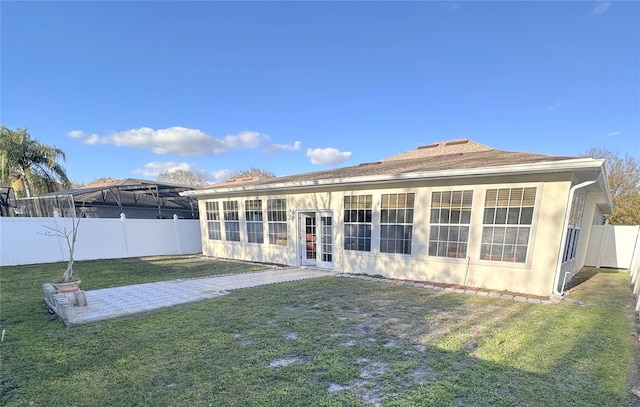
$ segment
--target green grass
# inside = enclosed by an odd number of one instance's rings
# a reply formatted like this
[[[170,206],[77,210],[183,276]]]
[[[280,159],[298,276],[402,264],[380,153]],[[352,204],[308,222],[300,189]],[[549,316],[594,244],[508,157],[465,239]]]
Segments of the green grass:
[[[570,296],[584,302],[584,306],[564,302],[558,305],[536,305],[475,296],[445,293],[391,284],[332,277],[244,289],[216,299],[68,329],[45,310],[40,285],[56,274],[60,264],[1,268],[1,328],[7,330],[5,342],[1,344],[0,405],[13,406],[361,406],[628,406],[637,344],[626,272],[591,273],[586,281],[572,290]],[[78,276],[91,288],[192,276],[249,271],[252,266],[185,258],[157,258],[77,263]]]

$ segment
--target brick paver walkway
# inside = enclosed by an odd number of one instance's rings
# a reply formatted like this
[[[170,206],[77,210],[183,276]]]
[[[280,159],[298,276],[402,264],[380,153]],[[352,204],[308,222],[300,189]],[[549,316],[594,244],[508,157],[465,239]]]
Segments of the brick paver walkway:
[[[316,269],[290,268],[204,278],[165,281],[87,291],[85,293],[88,305],[84,307],[71,307],[71,314],[65,324],[70,325],[80,325],[92,322],[105,320],[191,302],[214,298],[225,294],[231,290],[284,282],[301,280],[333,275],[335,273]]]

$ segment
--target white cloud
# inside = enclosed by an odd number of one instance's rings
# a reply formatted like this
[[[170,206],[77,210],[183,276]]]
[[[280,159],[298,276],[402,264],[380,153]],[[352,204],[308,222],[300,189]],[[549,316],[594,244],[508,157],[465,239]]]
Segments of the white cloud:
[[[100,138],[99,136],[95,134],[92,134],[85,137],[84,143],[88,145],[93,145],[100,144]]]
[[[287,144],[272,144],[266,147],[265,151],[269,153],[273,152],[282,151],[295,151],[299,150],[301,146],[301,142],[299,141],[295,141],[293,145]]]
[[[86,136],[86,134],[82,131],[78,130],[74,130],[69,132],[68,131],[67,135],[72,138],[82,138]]]
[[[229,169],[223,169],[221,170],[208,172],[197,168],[186,162],[176,162],[170,161],[166,162],[158,161],[150,162],[144,165],[142,169],[133,170],[132,173],[140,176],[156,178],[162,173],[166,171],[170,172],[180,170],[189,171],[195,173],[201,173],[209,183],[217,183],[229,177],[233,172]]]
[[[232,173],[233,172],[229,169],[222,169],[224,170],[220,170],[207,173],[205,175],[207,179],[208,180],[215,183],[215,182],[219,182],[228,178]]]
[[[102,144],[128,147],[151,150],[154,154],[173,154],[183,156],[209,155],[221,153],[231,149],[248,149],[257,148],[270,138],[258,132],[244,131],[234,135],[228,135],[221,139],[216,138],[205,133],[200,130],[181,127],[173,127],[155,130],[147,127],[116,132],[106,136],[88,135],[78,129],[67,134],[75,138],[83,138],[85,144],[92,145]]]
[[[172,171],[179,170],[192,171],[192,168],[190,164],[183,162],[178,163],[176,162],[163,162],[157,161],[145,164],[143,169],[137,169],[132,171],[133,174],[146,176],[149,177],[157,177],[161,173],[165,171]]]
[[[611,136],[612,137],[620,135],[621,133],[617,131],[614,131],[607,133],[607,136]]]
[[[547,110],[552,111],[558,110],[559,108],[563,106],[563,104],[562,102],[558,102],[554,104],[547,107]]]
[[[341,152],[334,148],[316,148],[314,149],[307,149],[306,155],[309,157],[312,164],[329,164],[336,165],[341,163],[351,158],[353,153],[349,152]]]
[[[593,16],[597,16],[602,14],[607,10],[610,5],[610,1],[600,1],[596,7],[591,11],[590,15]]]

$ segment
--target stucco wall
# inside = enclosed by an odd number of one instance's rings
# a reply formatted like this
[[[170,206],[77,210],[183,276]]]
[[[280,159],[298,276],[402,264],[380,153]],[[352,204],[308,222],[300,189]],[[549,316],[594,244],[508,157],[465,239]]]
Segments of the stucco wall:
[[[334,218],[334,270],[338,272],[372,274],[378,274],[394,278],[440,282],[542,295],[551,295],[554,274],[559,254],[563,223],[571,181],[571,173],[538,176],[500,177],[479,177],[472,180],[421,181],[379,185],[365,185],[310,191],[289,191],[285,194],[230,194],[199,198],[204,255],[294,265],[299,265],[300,252],[296,241],[301,237],[296,228],[297,213],[306,211],[331,210]],[[526,263],[505,263],[480,259],[485,190],[494,188],[530,187],[537,187],[535,208]],[[432,191],[444,191],[448,190],[473,190],[473,205],[471,219],[468,258],[460,259],[428,256],[429,220]],[[381,193],[413,192],[415,197],[412,248],[410,255],[379,253]],[[261,198],[264,206],[267,198],[285,198],[287,202],[289,239],[287,246],[247,243],[244,216],[244,200]],[[372,243],[370,252],[343,250],[343,196],[353,194],[369,194],[373,195]],[[241,242],[214,241],[207,238],[206,213],[204,205],[207,200],[237,200],[239,205]],[[268,226],[265,219],[265,240]]]

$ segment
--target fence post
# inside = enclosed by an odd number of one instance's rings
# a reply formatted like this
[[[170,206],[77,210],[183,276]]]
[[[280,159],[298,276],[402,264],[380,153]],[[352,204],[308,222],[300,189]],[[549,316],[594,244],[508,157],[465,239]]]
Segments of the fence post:
[[[180,239],[180,235],[178,225],[178,218],[177,214],[174,214],[173,217],[174,223],[175,237],[176,235],[177,250],[178,254],[183,254],[181,248]]]
[[[129,257],[129,248],[126,230],[126,224],[125,226],[126,217],[124,213],[121,213],[120,215],[121,225],[122,223],[123,240],[125,248],[125,257]]]
[[[632,277],[632,281],[634,284],[638,276],[638,272],[640,271],[640,267],[637,266],[640,265],[639,259],[640,253],[640,225],[636,225],[636,237],[634,245],[633,253],[631,259],[629,271]]]
[[[612,226],[610,225],[608,221],[605,221],[603,232],[600,243],[596,264],[596,268],[601,268],[603,255],[606,253],[609,240],[609,234],[612,230]]]

